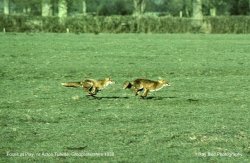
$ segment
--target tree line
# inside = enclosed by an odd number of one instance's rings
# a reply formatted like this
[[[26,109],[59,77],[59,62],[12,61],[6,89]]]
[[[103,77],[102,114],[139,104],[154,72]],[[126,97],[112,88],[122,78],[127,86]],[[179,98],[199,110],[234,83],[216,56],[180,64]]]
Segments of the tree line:
[[[250,15],[250,0],[0,0],[0,13],[7,15],[22,14],[26,15],[43,16],[55,16],[62,17],[82,15],[98,15],[102,16],[119,15],[133,15],[138,16],[143,15],[147,15],[166,16],[164,15],[183,17],[192,17],[196,11],[198,7],[194,5],[199,5],[202,14],[205,15],[215,16],[220,15]]]

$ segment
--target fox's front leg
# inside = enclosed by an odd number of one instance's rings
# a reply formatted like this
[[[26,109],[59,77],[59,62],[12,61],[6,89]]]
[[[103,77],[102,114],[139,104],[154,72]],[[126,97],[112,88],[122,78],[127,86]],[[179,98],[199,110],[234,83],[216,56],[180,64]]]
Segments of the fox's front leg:
[[[139,89],[134,89],[135,95],[136,97],[139,93],[139,92],[143,91],[143,88]]]
[[[89,88],[88,92],[90,96],[95,96],[96,95],[98,90],[97,89],[96,87],[92,86],[93,87]]]
[[[91,92],[95,95],[98,93],[99,89],[95,87],[94,86],[94,90]]]
[[[137,96],[139,91],[137,90],[133,91],[135,92],[135,96]]]
[[[143,98],[147,96],[149,92],[149,89],[145,89],[141,97],[143,97]]]

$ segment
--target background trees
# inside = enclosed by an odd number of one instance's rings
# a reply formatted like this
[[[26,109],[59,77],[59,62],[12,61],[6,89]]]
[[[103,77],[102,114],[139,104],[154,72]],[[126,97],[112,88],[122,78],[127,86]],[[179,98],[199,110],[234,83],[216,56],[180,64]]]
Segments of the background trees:
[[[134,11],[133,15],[138,16],[142,15],[144,12],[146,7],[146,3],[145,0],[133,0],[134,4]]]
[[[50,16],[52,15],[61,17],[66,15],[71,16],[82,14],[83,15],[89,14],[94,15],[132,15],[130,14],[139,15],[144,13],[144,12],[157,14],[158,15],[163,15],[180,16],[180,12],[183,17],[191,17],[193,9],[192,2],[194,0],[0,0],[0,13],[7,14],[18,14],[35,15]],[[202,4],[202,11],[203,15],[209,15],[213,16],[222,15],[250,15],[250,0],[201,0]]]
[[[67,1],[65,0],[58,0],[58,17],[62,18],[67,17],[67,8],[68,4],[67,6]]]
[[[50,0],[42,0],[41,4],[42,6],[41,5],[42,9],[42,16],[51,16],[52,12],[51,14],[51,4]]]
[[[202,0],[193,0],[193,16],[192,14],[193,20],[193,26],[195,27],[199,27],[201,26],[203,22],[202,21],[203,17],[202,10]]]
[[[9,13],[9,0],[3,0],[3,11],[4,9],[3,13],[6,15],[10,14]]]
[[[103,0],[101,1],[97,1],[96,6],[93,6],[92,10],[89,12],[96,13],[98,15],[102,15],[106,16],[113,15],[131,15],[133,11],[133,7],[132,0]],[[91,2],[89,2],[88,5],[91,5]]]

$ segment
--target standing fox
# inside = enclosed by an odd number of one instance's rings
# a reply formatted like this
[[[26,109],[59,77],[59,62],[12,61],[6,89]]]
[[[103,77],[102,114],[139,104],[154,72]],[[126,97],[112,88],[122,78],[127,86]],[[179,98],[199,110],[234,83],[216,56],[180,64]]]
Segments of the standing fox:
[[[68,87],[83,87],[83,90],[89,94],[87,95],[94,96],[100,91],[105,88],[109,85],[114,83],[115,82],[110,79],[112,78],[104,78],[106,79],[97,80],[91,79],[87,79],[83,81],[77,82],[71,82],[61,83],[63,86]]]
[[[143,98],[147,96],[150,91],[157,91],[166,86],[170,86],[168,82],[164,80],[152,81],[154,80],[144,79],[137,79],[131,82],[125,82],[123,88],[126,89],[132,89],[134,91],[136,96],[141,92],[143,91],[143,95],[142,93],[141,97],[143,97]]]

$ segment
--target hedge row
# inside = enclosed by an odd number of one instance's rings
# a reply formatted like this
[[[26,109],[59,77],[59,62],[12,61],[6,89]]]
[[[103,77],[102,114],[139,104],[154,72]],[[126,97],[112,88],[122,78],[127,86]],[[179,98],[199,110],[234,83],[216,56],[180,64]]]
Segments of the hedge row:
[[[8,16],[0,15],[0,28],[3,29],[4,27],[7,32],[66,32],[67,27],[70,32],[81,33],[136,33],[140,32],[147,33],[189,33],[194,32],[217,33],[250,33],[250,16],[241,16],[219,17],[206,17],[204,18],[202,27],[197,29],[192,26],[192,18],[165,17],[160,17],[146,16],[139,18],[134,17],[130,16],[111,16],[107,17],[101,16],[93,16],[71,17],[65,18],[65,20],[61,20],[57,17],[41,17],[19,16]]]
[[[210,32],[215,33],[250,33],[250,16],[230,16],[225,17],[209,17],[208,16],[207,21],[210,22],[212,31]]]

